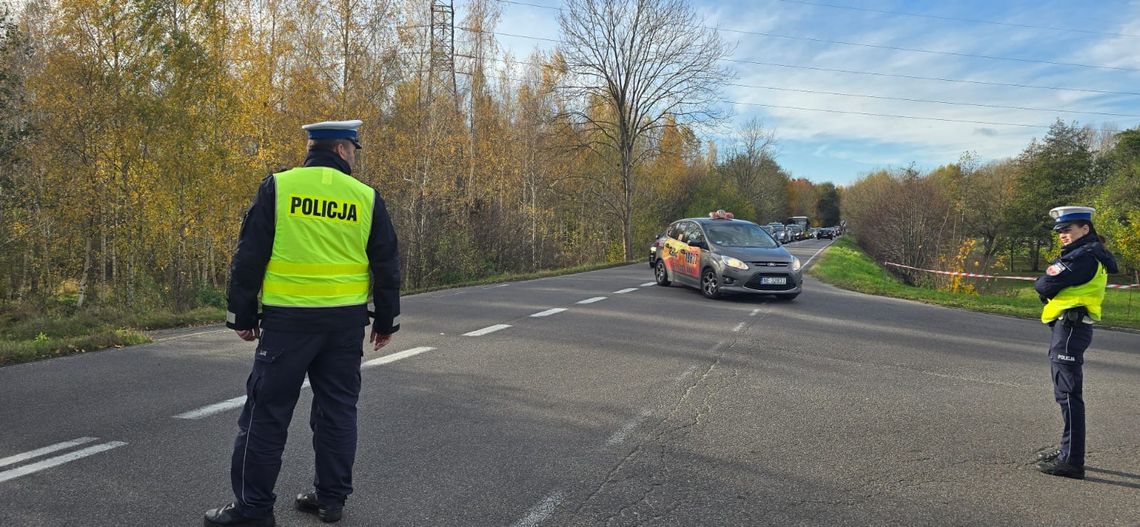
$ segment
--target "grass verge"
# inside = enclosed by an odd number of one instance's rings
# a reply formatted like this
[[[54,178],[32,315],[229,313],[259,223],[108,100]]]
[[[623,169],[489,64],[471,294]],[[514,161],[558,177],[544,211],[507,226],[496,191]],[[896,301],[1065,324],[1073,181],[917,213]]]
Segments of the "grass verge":
[[[809,273],[823,281],[843,288],[869,294],[914,300],[927,303],[1038,320],[1041,312],[1042,306],[1030,282],[1012,282],[998,294],[980,294],[958,293],[907,285],[889,273],[860,249],[851,235],[840,238],[821,255]],[[1140,292],[1130,290],[1108,289],[1104,301],[1102,327],[1140,329]]]
[[[97,307],[69,314],[35,312],[29,309],[11,309],[0,311],[0,366],[150,342],[144,330],[151,329],[192,326],[216,323],[224,319],[224,309],[205,307],[181,313],[159,310],[138,313],[103,307]]]
[[[162,310],[137,313],[107,308],[93,308],[66,315],[37,313],[26,309],[0,309],[0,367],[7,365],[150,342],[143,330],[192,326],[222,323],[225,315],[225,309],[205,307],[181,313]],[[452,288],[535,279],[590,271],[625,265],[633,262],[616,262],[526,273],[505,273],[480,279],[402,291],[403,296]]]

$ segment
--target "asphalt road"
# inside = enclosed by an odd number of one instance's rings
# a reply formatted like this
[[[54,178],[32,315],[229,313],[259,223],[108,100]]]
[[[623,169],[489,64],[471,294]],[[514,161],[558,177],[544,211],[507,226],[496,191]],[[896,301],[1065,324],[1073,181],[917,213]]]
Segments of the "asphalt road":
[[[1087,356],[1088,480],[1076,481],[1042,475],[1032,465],[1035,452],[1056,444],[1062,424],[1049,384],[1048,329],[1039,323],[850,293],[807,278],[803,295],[791,302],[746,295],[710,302],[692,288],[651,286],[652,271],[643,264],[574,275],[416,295],[403,299],[403,329],[382,352],[366,352],[355,488],[340,526],[725,525],[1140,525],[1140,335],[1098,329]],[[0,526],[200,525],[204,510],[230,502],[228,463],[238,408],[254,347],[222,327],[162,332],[154,344],[0,368]],[[278,484],[278,525],[320,525],[315,518],[292,511],[291,496],[310,487],[312,457],[305,390],[299,403]],[[828,242],[804,241],[788,247],[805,261]]]

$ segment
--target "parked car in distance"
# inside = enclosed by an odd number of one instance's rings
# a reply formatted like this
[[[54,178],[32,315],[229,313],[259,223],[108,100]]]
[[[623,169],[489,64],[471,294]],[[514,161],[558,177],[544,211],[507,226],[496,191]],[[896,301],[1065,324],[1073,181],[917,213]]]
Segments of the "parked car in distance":
[[[817,239],[834,239],[835,235],[835,231],[831,228],[820,228],[817,232]]]

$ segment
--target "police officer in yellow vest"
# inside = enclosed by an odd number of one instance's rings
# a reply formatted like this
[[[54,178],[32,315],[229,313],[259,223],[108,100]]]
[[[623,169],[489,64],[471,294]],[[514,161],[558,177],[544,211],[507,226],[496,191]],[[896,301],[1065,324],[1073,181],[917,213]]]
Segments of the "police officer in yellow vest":
[[[357,437],[356,405],[361,386],[360,368],[365,328],[373,316],[370,340],[375,351],[386,345],[399,327],[399,264],[397,238],[383,200],[376,190],[352,177],[361,120],[316,123],[302,127],[309,133],[309,151],[304,166],[269,176],[262,183],[244,221],[232,263],[228,297],[227,325],[246,341],[259,340],[246,386],[247,395],[231,460],[231,480],[235,502],[205,513],[205,526],[274,526],[274,488],[292,414],[307,374],[313,393],[310,418],[315,454],[314,491],[298,494],[294,506],[327,522],[340,520],[345,499],[352,491],[352,473]],[[368,297],[374,300],[374,312],[368,312]],[[258,317],[258,294],[264,312]]]
[[[1049,354],[1055,399],[1060,406],[1064,427],[1059,447],[1038,454],[1038,470],[1047,474],[1078,479],[1084,479],[1085,447],[1085,408],[1083,398],[1083,356],[1092,339],[1092,324],[1100,320],[1108,273],[1118,272],[1114,257],[1105,248],[1092,223],[1093,208],[1068,206],[1051,209],[1050,215],[1055,221],[1053,228],[1058,234],[1062,245],[1061,254],[1035,282],[1035,288],[1045,305],[1040,320],[1053,329]]]

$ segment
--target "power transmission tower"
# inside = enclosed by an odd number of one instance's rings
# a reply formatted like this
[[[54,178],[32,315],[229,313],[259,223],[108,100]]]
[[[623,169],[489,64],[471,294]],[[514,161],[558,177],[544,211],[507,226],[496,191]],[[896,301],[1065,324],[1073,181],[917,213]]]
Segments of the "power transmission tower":
[[[455,57],[454,0],[432,0],[430,16],[430,66],[432,74],[428,76],[433,79],[436,72],[443,75],[445,82],[449,82],[453,96],[458,106],[458,95],[456,78]]]

